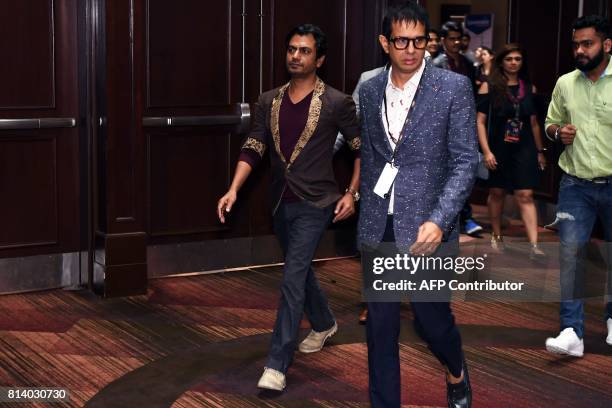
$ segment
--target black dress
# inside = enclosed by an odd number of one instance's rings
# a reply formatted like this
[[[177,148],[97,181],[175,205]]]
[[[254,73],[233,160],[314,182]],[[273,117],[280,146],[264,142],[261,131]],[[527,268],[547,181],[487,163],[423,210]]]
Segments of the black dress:
[[[518,104],[519,120],[523,123],[519,133],[519,141],[512,143],[504,140],[505,138],[508,120],[515,118],[516,114],[514,105],[507,96],[500,107],[496,107],[491,93],[480,95],[477,105],[478,112],[492,116],[486,120],[491,129],[487,129],[489,146],[497,161],[497,170],[489,171],[488,188],[500,188],[510,191],[522,189],[536,189],[540,182],[540,171],[537,159],[537,150],[534,139],[531,123],[531,116],[537,114],[531,84],[525,83],[525,96]],[[508,87],[516,99],[519,93],[519,85]]]

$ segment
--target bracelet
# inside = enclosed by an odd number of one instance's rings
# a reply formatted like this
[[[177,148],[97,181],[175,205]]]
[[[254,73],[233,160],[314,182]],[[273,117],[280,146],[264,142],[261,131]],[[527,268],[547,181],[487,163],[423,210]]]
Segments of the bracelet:
[[[545,151],[546,153],[547,149],[548,148],[541,148],[543,149],[538,149],[537,152],[539,154],[544,154]]]
[[[359,201],[360,197],[360,196],[359,192],[353,189],[349,186],[345,191],[345,195],[347,193],[351,195],[354,201],[355,202]]]

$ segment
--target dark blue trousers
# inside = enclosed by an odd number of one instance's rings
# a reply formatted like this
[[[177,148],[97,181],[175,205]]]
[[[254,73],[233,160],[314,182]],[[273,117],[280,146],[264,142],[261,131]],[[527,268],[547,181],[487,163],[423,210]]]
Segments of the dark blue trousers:
[[[368,302],[367,335],[369,378],[369,390],[371,406],[375,408],[391,408],[400,407],[401,403],[400,371],[399,358],[400,302]],[[415,318],[414,325],[418,334],[427,344],[430,350],[439,361],[456,377],[461,376],[463,355],[460,334],[456,326],[449,302],[411,302],[411,307]],[[393,219],[390,215],[387,221],[383,242],[394,242]]]
[[[301,320],[305,312],[310,322],[312,329],[318,332],[328,330],[334,325],[335,319],[330,309],[325,295],[321,289],[312,267],[311,263],[320,240],[333,215],[334,205],[321,209],[302,201],[294,203],[281,203],[274,216],[274,229],[283,250],[285,261],[281,289],[281,294],[268,360],[266,366],[286,374],[296,348]]]

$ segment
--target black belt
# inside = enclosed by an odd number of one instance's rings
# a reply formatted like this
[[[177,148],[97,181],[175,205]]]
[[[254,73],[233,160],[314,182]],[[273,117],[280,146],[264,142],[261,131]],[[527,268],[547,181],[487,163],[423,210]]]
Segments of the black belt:
[[[591,179],[585,179],[581,178],[568,174],[569,177],[573,178],[582,182],[590,182],[596,184],[611,184],[612,182],[612,176],[598,177]]]

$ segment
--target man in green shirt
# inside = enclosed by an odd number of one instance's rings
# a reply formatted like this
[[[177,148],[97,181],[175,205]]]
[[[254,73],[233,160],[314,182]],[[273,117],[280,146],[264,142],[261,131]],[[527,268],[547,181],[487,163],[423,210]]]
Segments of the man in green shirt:
[[[610,24],[605,18],[598,16],[587,16],[577,19],[573,27],[573,48],[576,70],[560,77],[554,90],[545,125],[547,135],[550,139],[564,144],[565,149],[559,160],[559,166],[565,172],[560,182],[557,217],[559,221],[561,298],[560,314],[561,332],[557,337],[546,339],[546,348],[549,352],[580,357],[584,354],[584,324],[583,293],[585,276],[584,247],[589,240],[597,216],[604,226],[606,244],[610,247],[612,242],[612,66],[610,55],[612,48]],[[612,266],[608,261],[608,300],[605,317],[608,331],[606,342],[612,346]]]

